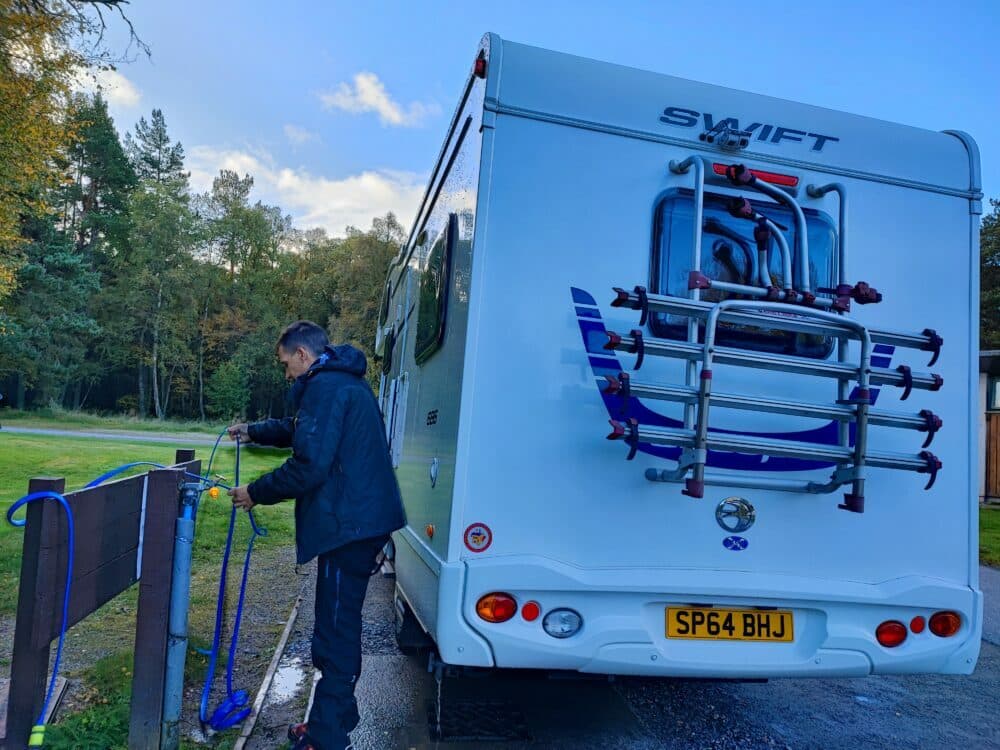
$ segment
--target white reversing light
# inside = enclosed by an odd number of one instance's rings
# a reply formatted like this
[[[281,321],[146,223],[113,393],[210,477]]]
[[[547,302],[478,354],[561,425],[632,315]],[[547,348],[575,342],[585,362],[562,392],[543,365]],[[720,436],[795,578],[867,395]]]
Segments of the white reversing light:
[[[559,609],[553,610],[546,614],[543,620],[543,627],[546,633],[553,637],[561,639],[568,638],[576,634],[581,629],[583,621],[581,615],[570,609]]]

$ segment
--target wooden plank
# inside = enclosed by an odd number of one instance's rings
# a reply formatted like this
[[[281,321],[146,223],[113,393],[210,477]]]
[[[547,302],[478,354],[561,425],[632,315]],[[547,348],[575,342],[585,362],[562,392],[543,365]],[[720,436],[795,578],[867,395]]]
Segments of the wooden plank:
[[[129,750],[159,750],[161,732],[166,654],[169,635],[169,603],[173,572],[175,523],[179,513],[179,489],[184,480],[184,474],[176,468],[149,472],[142,568],[143,573],[139,585],[131,711],[128,744]],[[183,467],[196,473],[200,470],[200,462]]]
[[[1000,413],[988,413],[987,418],[987,442],[986,451],[987,477],[986,496],[1000,497]]]
[[[65,513],[55,501],[31,502],[26,509],[27,524],[24,531],[20,580],[5,734],[3,747],[7,750],[20,750],[26,746],[31,728],[38,717],[45,695],[51,643],[46,642],[43,646],[36,646],[33,635],[37,631],[50,632],[56,615],[50,607],[41,606],[39,594],[52,589],[59,572],[53,566],[44,545],[50,545],[57,528],[57,518]],[[60,478],[34,478],[29,481],[28,493],[46,491],[63,492],[66,482]]]
[[[99,567],[80,577],[74,575],[68,612],[68,627],[75,625],[130,587],[136,582],[135,574],[136,566],[136,548],[116,558],[105,562]],[[59,634],[61,627],[61,615],[64,591],[64,579],[52,590],[56,593],[40,597],[41,606],[52,608],[60,614],[52,623],[52,629],[49,633],[39,628],[34,635],[36,645],[55,639]]]

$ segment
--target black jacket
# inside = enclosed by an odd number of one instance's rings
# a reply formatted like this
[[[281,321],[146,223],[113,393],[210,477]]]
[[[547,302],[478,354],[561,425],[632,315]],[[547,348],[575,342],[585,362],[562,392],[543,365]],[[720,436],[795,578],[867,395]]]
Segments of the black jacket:
[[[281,466],[251,483],[247,489],[254,503],[273,504],[288,498],[295,498],[297,559],[300,564],[352,541],[386,535],[406,525],[399,489],[389,455],[384,426],[375,396],[365,380],[366,361],[363,353],[348,345],[328,347],[316,362],[294,382],[291,395],[296,416],[251,423],[247,430],[254,443],[293,448],[293,455]]]

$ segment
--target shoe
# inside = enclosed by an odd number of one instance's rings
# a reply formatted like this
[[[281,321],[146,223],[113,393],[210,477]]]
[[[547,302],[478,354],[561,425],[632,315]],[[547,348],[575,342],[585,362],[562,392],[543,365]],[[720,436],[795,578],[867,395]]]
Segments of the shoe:
[[[289,726],[287,734],[289,740],[294,744],[298,742],[304,737],[306,736],[308,729],[308,723],[291,724]]]
[[[315,746],[311,744],[308,735],[303,734],[301,738],[292,745],[292,750],[317,750]]]

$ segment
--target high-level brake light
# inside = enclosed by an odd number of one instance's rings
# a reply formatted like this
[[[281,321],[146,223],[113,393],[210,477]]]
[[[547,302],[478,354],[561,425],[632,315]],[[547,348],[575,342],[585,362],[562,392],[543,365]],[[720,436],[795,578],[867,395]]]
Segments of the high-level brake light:
[[[800,181],[798,176],[775,173],[757,169],[749,169],[750,173],[759,180],[780,186],[791,187],[796,187]],[[728,165],[717,163],[713,163],[713,172],[717,175],[725,177]]]

